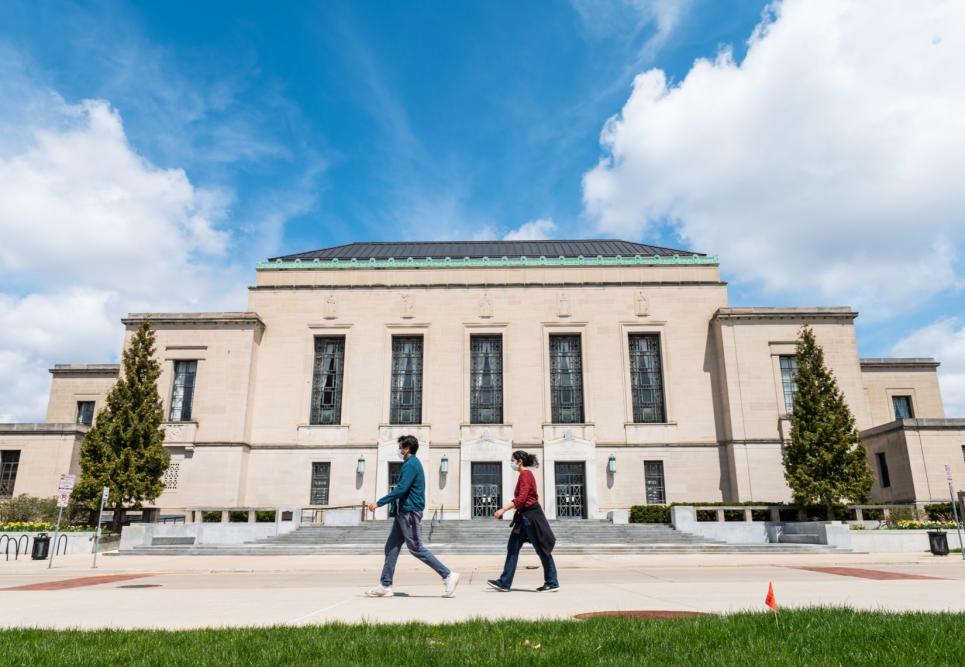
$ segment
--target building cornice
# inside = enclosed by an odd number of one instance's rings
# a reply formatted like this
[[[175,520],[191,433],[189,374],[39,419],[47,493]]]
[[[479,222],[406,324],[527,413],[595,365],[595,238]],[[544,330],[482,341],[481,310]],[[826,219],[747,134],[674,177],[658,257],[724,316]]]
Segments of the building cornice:
[[[67,377],[71,376],[78,377],[118,377],[120,370],[120,364],[56,364],[48,370],[51,374],[58,377]]]
[[[199,313],[131,313],[120,321],[126,326],[137,325],[149,319],[153,326],[251,326],[264,327],[264,323],[256,312],[201,312]]]
[[[933,358],[863,358],[859,360],[861,370],[898,370],[902,371],[921,370],[936,370],[941,364]]]
[[[15,436],[20,435],[24,436],[39,435],[82,435],[87,432],[88,427],[72,423],[0,423],[0,435],[5,436]]]
[[[870,428],[860,432],[862,438],[900,430],[908,430],[912,431],[931,430],[965,431],[965,418],[916,418],[910,419],[897,420]]]
[[[323,290],[334,291],[370,290],[379,289],[389,290],[476,289],[486,290],[516,288],[536,289],[540,288],[555,289],[568,289],[614,287],[645,287],[649,288],[684,287],[724,287],[728,284],[724,281],[696,281],[585,281],[569,283],[561,282],[498,282],[476,283],[407,283],[403,284],[371,283],[356,285],[324,284],[296,284],[260,285],[248,286],[249,291]]]
[[[857,312],[848,307],[738,307],[736,308],[720,308],[715,314],[714,319],[720,321],[753,320],[829,320],[852,321],[858,316]]]
[[[655,255],[646,257],[641,255],[608,257],[601,256],[591,257],[545,257],[491,257],[473,258],[469,257],[436,259],[431,258],[381,259],[337,259],[287,260],[280,259],[259,261],[256,270],[333,270],[356,269],[407,269],[496,268],[635,266],[672,266],[719,265],[718,256],[686,255],[675,254],[668,256]]]

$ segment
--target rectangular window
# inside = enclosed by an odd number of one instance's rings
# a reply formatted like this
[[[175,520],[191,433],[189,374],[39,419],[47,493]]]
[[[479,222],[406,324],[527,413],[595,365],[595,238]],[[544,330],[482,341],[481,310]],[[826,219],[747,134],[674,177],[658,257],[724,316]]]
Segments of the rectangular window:
[[[341,408],[345,341],[345,337],[316,337],[311,404],[310,425],[336,425],[341,423]]]
[[[886,488],[890,487],[890,478],[886,456],[883,452],[876,453],[880,481],[882,488]]]
[[[310,495],[310,505],[328,505],[329,501],[330,475],[331,464],[328,462],[313,462]]]
[[[893,396],[892,399],[895,417],[896,420],[906,419],[910,419],[914,418],[914,414],[912,406],[911,396]]]
[[[658,423],[666,421],[665,416],[664,397],[659,334],[630,334],[629,345],[632,401],[633,405],[633,419],[635,423]]]
[[[474,424],[501,424],[503,419],[502,346],[502,337],[498,335],[470,336],[471,371],[470,402],[470,422]]]
[[[422,419],[423,342],[423,336],[393,336],[392,341],[392,375],[390,417],[390,424],[420,424]]]
[[[645,461],[645,487],[647,504],[666,504],[664,472],[663,461]]]
[[[20,450],[9,450],[0,452],[0,498],[9,498],[13,497],[14,490],[19,466],[20,454]]]
[[[963,460],[965,460],[965,445],[962,445],[961,448],[962,450]]]
[[[197,364],[197,360],[179,360],[174,362],[174,382],[171,402],[170,417],[170,422],[183,422],[192,420],[192,410]]]
[[[552,423],[584,423],[584,417],[581,342],[580,334],[574,335],[550,335],[549,340],[550,347],[551,397]]]
[[[796,378],[798,367],[795,356],[780,356],[780,365],[786,415],[792,415],[794,400],[797,391]]]
[[[78,425],[91,426],[93,422],[95,403],[94,401],[77,401],[77,415],[76,422]]]

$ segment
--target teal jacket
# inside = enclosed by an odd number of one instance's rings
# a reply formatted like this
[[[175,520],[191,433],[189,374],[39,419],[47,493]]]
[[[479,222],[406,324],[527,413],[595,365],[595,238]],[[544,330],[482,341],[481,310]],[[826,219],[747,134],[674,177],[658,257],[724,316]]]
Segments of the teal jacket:
[[[401,512],[423,512],[425,507],[425,474],[421,463],[415,455],[408,457],[402,466],[400,478],[398,483],[393,490],[377,501],[379,507],[395,501],[399,500],[399,508]]]

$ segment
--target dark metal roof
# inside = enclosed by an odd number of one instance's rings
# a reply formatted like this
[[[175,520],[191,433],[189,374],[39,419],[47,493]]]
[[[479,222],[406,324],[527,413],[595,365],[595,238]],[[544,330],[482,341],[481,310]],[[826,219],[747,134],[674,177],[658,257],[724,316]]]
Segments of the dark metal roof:
[[[617,240],[532,240],[510,241],[449,241],[427,242],[360,242],[272,258],[271,261],[350,259],[444,259],[480,258],[557,257],[632,257],[636,255],[645,256],[706,256],[701,253]]]

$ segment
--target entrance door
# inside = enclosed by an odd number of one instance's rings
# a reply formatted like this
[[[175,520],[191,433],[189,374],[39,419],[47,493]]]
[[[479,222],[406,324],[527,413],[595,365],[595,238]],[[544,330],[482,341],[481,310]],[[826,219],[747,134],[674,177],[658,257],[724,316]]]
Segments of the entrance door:
[[[400,479],[403,462],[399,461],[388,462],[388,489],[390,493],[397,485]],[[397,504],[395,501],[388,505],[388,515],[390,518],[395,517]]]
[[[557,518],[563,520],[586,518],[585,469],[585,462],[555,462],[555,475]]]
[[[472,518],[492,518],[501,505],[502,491],[502,472],[500,463],[484,462],[472,462],[471,467]]]

